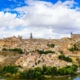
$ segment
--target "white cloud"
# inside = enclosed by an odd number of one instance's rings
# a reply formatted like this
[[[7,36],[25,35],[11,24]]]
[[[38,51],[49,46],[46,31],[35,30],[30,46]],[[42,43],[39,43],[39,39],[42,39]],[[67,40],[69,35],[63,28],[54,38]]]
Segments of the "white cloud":
[[[0,27],[5,27],[14,28],[18,26],[27,26],[25,25],[29,23],[27,21],[26,23],[23,19],[17,18],[17,15],[16,14],[8,13],[10,12],[4,13],[5,12],[0,12]]]
[[[80,11],[78,11],[79,7],[73,8],[75,3],[77,6],[78,2],[77,4],[74,0],[68,0],[64,2],[58,1],[58,2],[54,4],[50,2],[34,0],[26,0],[25,3],[29,5],[27,6],[19,7],[15,9],[14,10],[14,11],[18,11],[20,13],[20,17],[21,15],[23,16],[19,18],[18,19],[16,14],[10,13],[9,12],[4,14],[3,12],[0,12],[0,27],[4,27],[8,26],[8,27],[13,29],[10,31],[6,31],[6,29],[3,29],[3,34],[7,36],[17,35],[19,34],[25,37],[30,37],[26,35],[28,35],[32,32],[34,35],[34,37],[47,38],[59,38],[63,36],[70,36],[68,35],[72,32],[76,32],[75,33],[79,32],[80,26]],[[17,31],[14,29],[18,26],[23,26],[22,30],[18,31]],[[14,33],[11,32],[15,31],[14,32]],[[25,13],[24,15],[22,14]],[[9,10],[8,8],[7,10]],[[71,9],[72,8],[74,9]],[[9,34],[10,33],[12,34]],[[25,35],[27,36],[24,36]]]

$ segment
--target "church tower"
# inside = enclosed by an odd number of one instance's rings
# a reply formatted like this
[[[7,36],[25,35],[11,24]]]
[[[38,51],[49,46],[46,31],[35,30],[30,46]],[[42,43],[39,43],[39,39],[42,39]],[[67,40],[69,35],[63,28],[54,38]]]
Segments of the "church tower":
[[[71,38],[73,38],[73,33],[71,31]]]
[[[32,32],[30,35],[30,39],[33,39]]]

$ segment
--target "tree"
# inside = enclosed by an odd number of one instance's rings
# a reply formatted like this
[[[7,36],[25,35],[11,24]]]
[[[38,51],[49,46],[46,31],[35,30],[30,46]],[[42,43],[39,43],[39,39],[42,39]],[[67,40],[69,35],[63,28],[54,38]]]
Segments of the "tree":
[[[17,73],[18,69],[18,68],[19,67],[10,65],[8,66],[4,66],[2,71],[5,73],[9,73],[14,74],[12,73]]]
[[[80,58],[77,58],[76,60],[78,63],[79,68],[80,66]]]
[[[74,70],[71,68],[67,68],[67,73],[71,75],[74,74]]]
[[[54,48],[55,45],[53,44],[47,44],[48,47]]]
[[[34,68],[35,71],[42,72],[42,69],[39,67]]]
[[[56,67],[52,67],[51,70],[51,74],[52,76],[57,75],[57,68]]]
[[[73,63],[72,68],[74,71],[75,73],[77,70],[78,66],[74,64]]]
[[[63,67],[59,69],[58,72],[59,75],[66,75],[67,73],[67,71],[65,67]]]
[[[22,54],[23,53],[22,49],[18,48],[10,49],[3,48],[2,51],[14,51],[15,52],[16,51],[20,53],[18,54]]]
[[[62,54],[62,56],[61,54],[58,58],[62,60],[64,60],[68,62],[72,62],[72,59],[68,57],[66,57],[66,56]]]
[[[2,51],[7,51],[7,49],[5,48],[3,48]]]

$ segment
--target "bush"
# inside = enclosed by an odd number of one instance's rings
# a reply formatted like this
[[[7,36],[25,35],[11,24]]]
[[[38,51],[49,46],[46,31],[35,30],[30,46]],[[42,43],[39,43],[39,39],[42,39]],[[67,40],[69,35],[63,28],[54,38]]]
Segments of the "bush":
[[[63,51],[59,51],[61,55],[62,53],[63,55]]]
[[[73,51],[78,51],[78,48],[74,43],[73,47],[69,48],[70,51],[75,52]]]
[[[24,70],[26,71],[21,72],[20,77],[26,79],[42,79],[43,77],[42,73],[42,69],[39,67],[37,67],[33,69]]]
[[[17,74],[12,74],[12,77],[15,78],[19,79],[20,77],[20,72],[15,73]]]
[[[62,60],[64,60],[68,62],[72,62],[72,59],[68,57],[65,57],[65,55],[60,55],[58,58]]]
[[[54,51],[48,50],[47,51],[41,50],[35,50],[41,54],[45,54],[52,53],[56,53]]]
[[[26,79],[38,79],[39,80],[39,79],[43,80],[41,79],[45,77],[45,75],[48,76],[46,75],[50,76],[63,75],[71,75],[75,74],[77,70],[77,66],[75,65],[71,65],[73,66],[68,66],[57,69],[56,67],[45,66],[41,67],[43,68],[37,67],[33,69],[29,69],[22,72],[21,71],[20,77]]]
[[[14,74],[12,73],[17,73],[18,69],[18,68],[19,67],[10,65],[8,66],[4,66],[2,70],[4,73],[9,73]]]
[[[12,77],[12,74],[10,73],[5,73],[4,76],[7,77]]]
[[[69,66],[63,67],[58,70],[58,74],[61,75],[71,75],[76,74],[77,68],[79,68],[75,65],[71,65],[73,66]]]
[[[10,49],[3,48],[2,51],[14,51],[15,52],[16,51],[20,53],[18,54],[22,54],[23,53],[22,49],[18,48]]]
[[[7,49],[5,48],[3,48],[2,51],[7,51]]]
[[[47,44],[48,47],[54,48],[55,45],[53,44]]]

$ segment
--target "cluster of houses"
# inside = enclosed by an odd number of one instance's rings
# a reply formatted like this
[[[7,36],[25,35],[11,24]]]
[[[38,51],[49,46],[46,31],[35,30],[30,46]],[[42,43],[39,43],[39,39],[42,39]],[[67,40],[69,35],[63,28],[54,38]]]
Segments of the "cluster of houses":
[[[69,52],[69,48],[73,47],[74,44],[80,41],[80,35],[77,34],[77,37],[75,37],[76,35],[71,33],[71,38],[63,37],[65,38],[57,39],[33,39],[32,35],[31,33],[30,39],[22,39],[22,38],[21,36],[15,37],[15,36],[7,38],[1,39],[0,42],[0,50],[2,50],[4,48],[21,48],[23,50],[24,54],[23,54],[15,61],[15,65],[21,66],[21,67],[25,68],[42,67],[44,65],[48,66],[52,66],[61,67],[67,65],[72,65],[72,63],[67,62],[63,60],[59,60],[58,56],[60,55],[60,51],[64,51],[63,52],[65,56],[69,56],[74,60],[72,61],[76,62],[76,56],[75,58],[76,54],[78,58],[80,55],[78,50],[78,52],[74,52],[74,53],[70,51]],[[48,50],[56,52],[54,54],[50,53],[46,54],[39,54],[38,52],[34,52],[37,50],[42,50],[46,51]],[[4,61],[5,57],[1,57],[3,58],[0,58],[0,62]],[[49,47],[48,44],[53,44],[56,46],[52,47]]]

